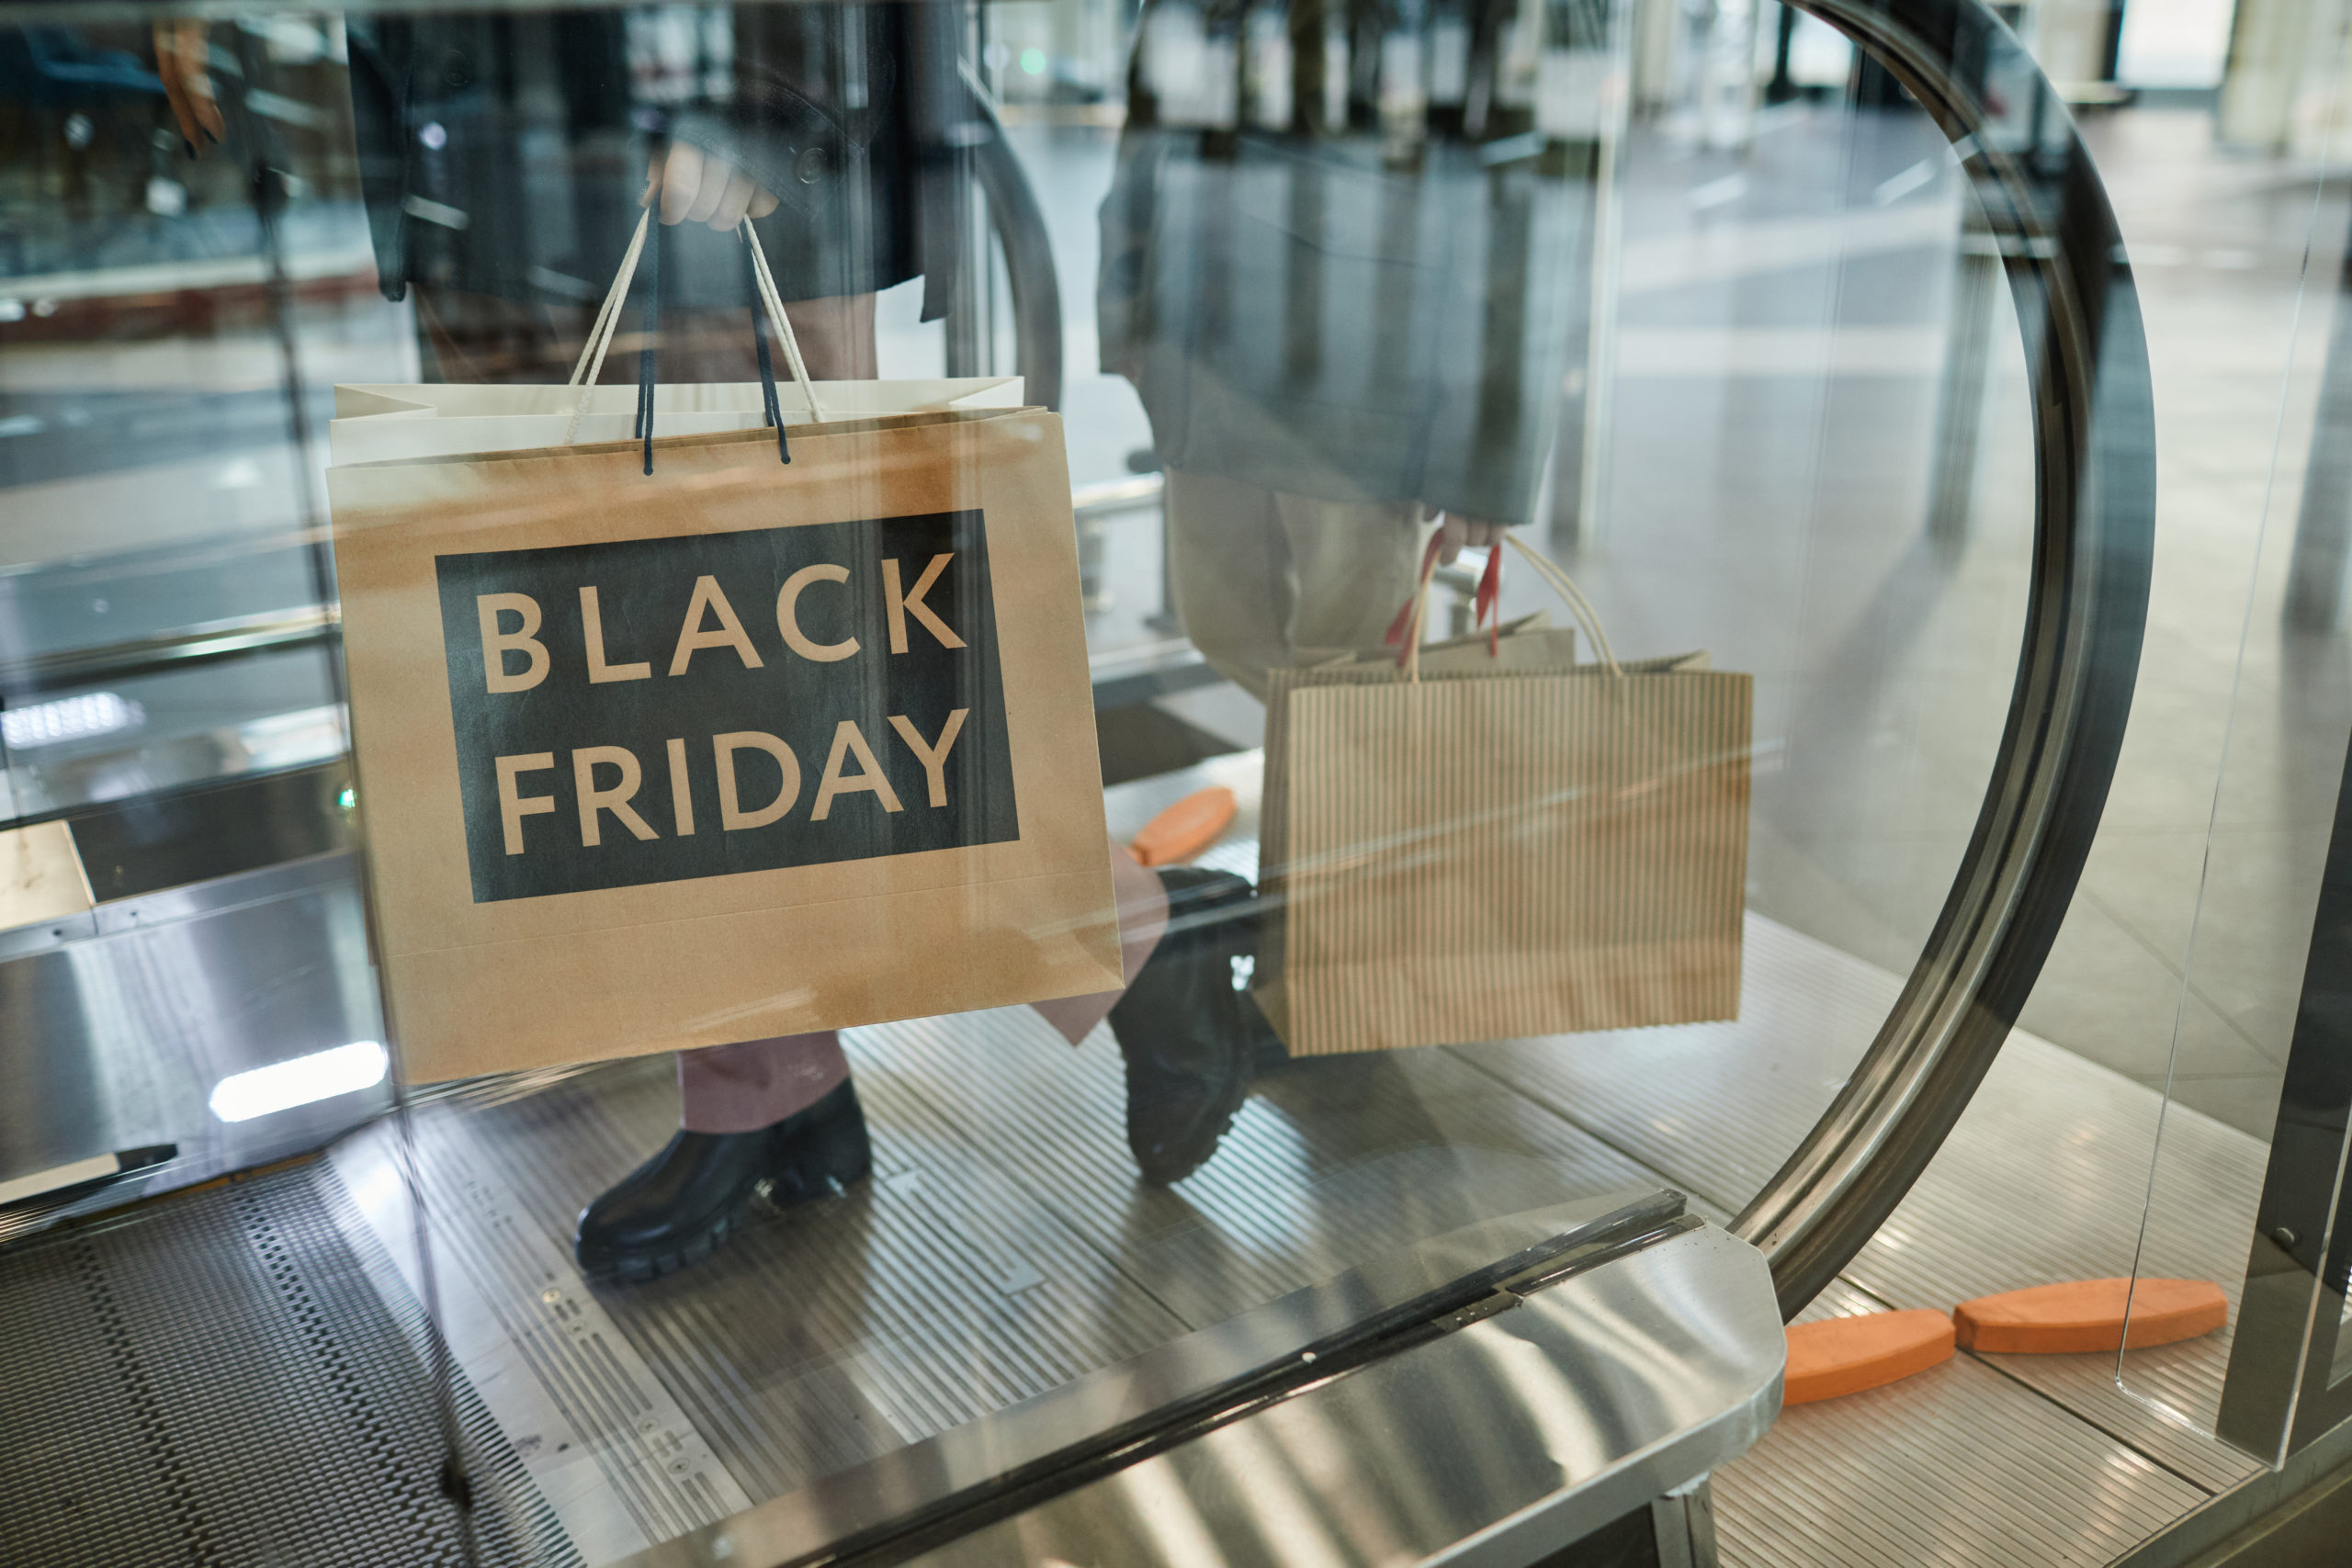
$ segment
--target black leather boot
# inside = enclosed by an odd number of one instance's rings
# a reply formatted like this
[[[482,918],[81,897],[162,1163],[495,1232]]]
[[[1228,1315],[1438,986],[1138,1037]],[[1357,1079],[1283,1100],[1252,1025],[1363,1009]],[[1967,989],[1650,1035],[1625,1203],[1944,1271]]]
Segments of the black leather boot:
[[[579,1265],[592,1277],[635,1282],[652,1280],[707,1258],[727,1239],[755,1196],[763,1194],[775,1207],[786,1208],[856,1183],[870,1170],[870,1149],[864,1118],[852,1083],[845,1081],[814,1104],[767,1128],[741,1134],[678,1133],[662,1151],[582,1211],[573,1247]]]
[[[1128,1142],[1145,1179],[1161,1184],[1177,1181],[1207,1160],[1247,1097],[1254,1066],[1269,1047],[1279,1053],[1279,1042],[1249,994],[1235,988],[1233,959],[1255,957],[1257,919],[1254,888],[1239,876],[1193,867],[1159,869],[1170,903],[1168,931],[1108,1017],[1126,1062]]]

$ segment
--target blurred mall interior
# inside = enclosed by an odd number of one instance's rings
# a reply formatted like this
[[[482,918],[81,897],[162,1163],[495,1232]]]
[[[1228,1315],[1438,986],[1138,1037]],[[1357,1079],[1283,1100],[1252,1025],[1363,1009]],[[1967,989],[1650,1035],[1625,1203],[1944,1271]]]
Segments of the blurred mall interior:
[[[758,0],[730,6],[386,0],[376,7],[0,0],[0,1563],[74,1564],[1912,1565],[2342,1563],[2352,1551],[2352,9],[2336,0]]]

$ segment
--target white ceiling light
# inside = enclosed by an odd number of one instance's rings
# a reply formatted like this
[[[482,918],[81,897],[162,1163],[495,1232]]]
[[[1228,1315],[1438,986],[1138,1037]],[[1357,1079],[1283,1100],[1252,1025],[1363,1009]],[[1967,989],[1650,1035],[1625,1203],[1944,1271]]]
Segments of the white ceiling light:
[[[209,1100],[212,1112],[224,1122],[234,1122],[373,1087],[383,1080],[388,1069],[389,1056],[381,1043],[370,1041],[355,1043],[235,1074],[219,1081]]]
[[[0,713],[0,741],[12,749],[27,749],[102,735],[134,727],[144,720],[141,705],[107,691],[42,702]]]

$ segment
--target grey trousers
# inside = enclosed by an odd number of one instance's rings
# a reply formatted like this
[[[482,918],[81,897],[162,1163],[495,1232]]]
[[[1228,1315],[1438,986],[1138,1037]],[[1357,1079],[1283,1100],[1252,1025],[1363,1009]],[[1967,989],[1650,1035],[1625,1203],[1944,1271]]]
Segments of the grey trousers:
[[[1215,671],[1263,700],[1269,671],[1380,646],[1386,628],[1415,586],[1422,523],[1418,504],[1333,502],[1280,492],[1222,478],[1169,471],[1165,494],[1172,587],[1186,633]]]

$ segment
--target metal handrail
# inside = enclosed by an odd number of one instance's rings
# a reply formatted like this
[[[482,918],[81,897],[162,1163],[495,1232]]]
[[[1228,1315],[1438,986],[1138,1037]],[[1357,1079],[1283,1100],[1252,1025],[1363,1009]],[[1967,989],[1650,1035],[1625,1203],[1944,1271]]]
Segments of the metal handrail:
[[[150,675],[225,660],[325,643],[339,634],[339,607],[311,605],[207,622],[115,643],[62,650],[0,662],[0,696],[10,697],[113,680]]]
[[[1784,1314],[1792,1317],[1867,1244],[1921,1174],[1998,1055],[2051,949],[2088,853],[2120,753],[2143,634],[2154,537],[2155,464],[2150,371],[2139,307],[2114,211],[2077,130],[2019,41],[1981,0],[1791,0],[1847,35],[1909,90],[1953,142],[2000,247],[2028,352],[2037,472],[2033,568],[2018,672],[2001,746],[1971,842],[1939,919],[1894,1008],[1828,1111],[1731,1227],[1768,1253]],[[2007,63],[2040,95],[2026,147],[2005,148],[1984,95],[1989,66]]]

